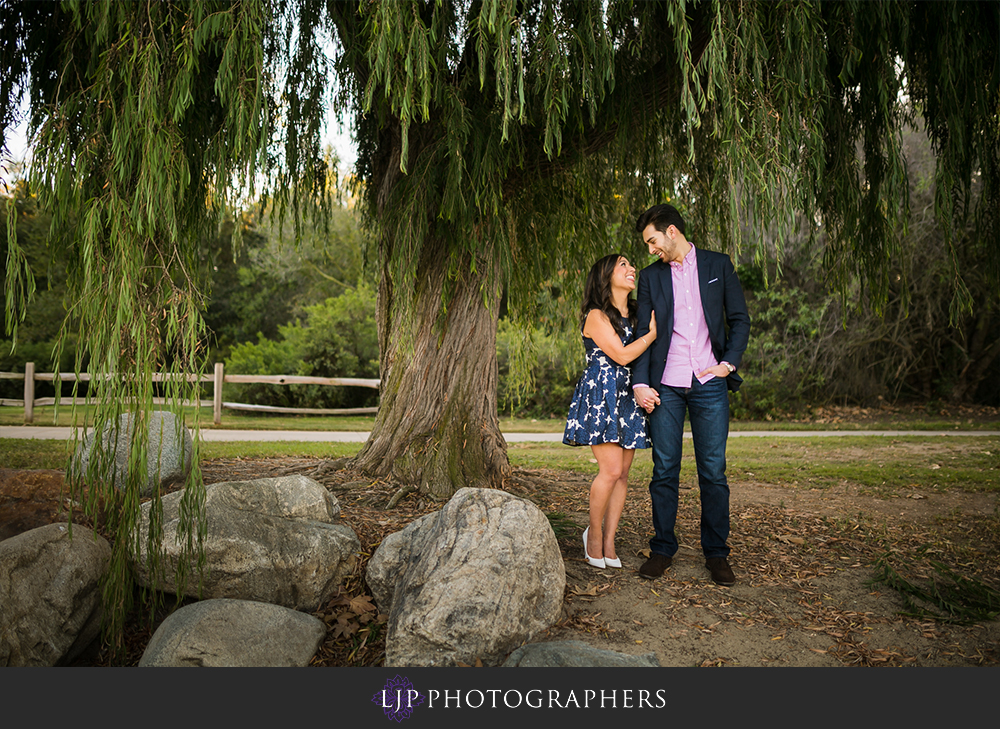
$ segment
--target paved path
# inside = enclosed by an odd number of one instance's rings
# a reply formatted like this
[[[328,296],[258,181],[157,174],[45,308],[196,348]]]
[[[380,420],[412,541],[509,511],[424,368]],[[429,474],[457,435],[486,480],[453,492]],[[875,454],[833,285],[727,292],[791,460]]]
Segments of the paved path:
[[[239,441],[257,441],[366,442],[369,432],[228,430],[204,429],[200,433],[202,442]],[[730,437],[785,437],[880,436],[886,437],[911,436],[940,437],[945,436],[1000,436],[1000,431],[968,430],[906,431],[896,430],[844,430],[840,431],[730,431]],[[72,437],[72,429],[68,427],[24,426],[0,426],[0,438],[67,440]],[[563,433],[503,433],[507,442],[561,442]],[[685,438],[691,438],[690,433],[685,433]]]

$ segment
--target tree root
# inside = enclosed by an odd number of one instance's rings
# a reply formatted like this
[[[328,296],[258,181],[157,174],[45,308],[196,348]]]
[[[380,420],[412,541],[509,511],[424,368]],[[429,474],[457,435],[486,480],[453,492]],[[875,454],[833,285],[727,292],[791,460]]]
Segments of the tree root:
[[[385,508],[387,510],[394,508],[400,500],[410,493],[416,492],[418,488],[411,484],[400,487],[390,499]]]

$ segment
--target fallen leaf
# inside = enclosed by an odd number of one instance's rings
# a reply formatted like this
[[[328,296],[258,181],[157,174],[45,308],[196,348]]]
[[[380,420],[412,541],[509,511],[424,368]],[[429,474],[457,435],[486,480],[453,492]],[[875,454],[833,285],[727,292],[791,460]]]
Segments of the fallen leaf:
[[[357,614],[361,614],[369,612],[374,612],[376,609],[375,605],[371,602],[371,597],[367,595],[359,595],[350,600],[350,609]]]

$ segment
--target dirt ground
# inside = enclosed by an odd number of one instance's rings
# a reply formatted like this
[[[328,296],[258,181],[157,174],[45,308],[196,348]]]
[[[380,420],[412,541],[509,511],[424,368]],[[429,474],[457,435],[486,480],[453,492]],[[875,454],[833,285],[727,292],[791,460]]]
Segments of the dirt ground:
[[[900,574],[917,581],[933,578],[928,559],[914,559],[922,552],[995,589],[1000,588],[1000,497],[996,494],[908,490],[903,494],[874,496],[848,484],[819,490],[743,482],[731,484],[731,562],[739,580],[734,587],[719,587],[710,581],[698,543],[699,506],[697,489],[682,490],[677,528],[682,547],[669,571],[653,582],[638,577],[651,531],[650,502],[644,483],[632,487],[616,543],[623,570],[598,570],[584,563],[580,536],[587,520],[589,477],[561,471],[516,469],[505,489],[533,501],[552,518],[567,570],[564,618],[539,640],[580,640],[595,646],[631,654],[654,653],[663,666],[1000,666],[1000,620],[964,626],[900,615],[907,609],[899,592],[874,581],[876,560],[882,555]],[[230,459],[203,463],[206,483],[302,472],[325,484],[341,500],[343,521],[358,533],[364,553],[371,554],[383,537],[422,515],[441,507],[412,493],[390,510],[384,508],[397,488],[314,459]],[[364,600],[363,559],[344,596],[316,612],[332,629],[314,665],[379,665],[384,655],[374,611]]]
[[[642,494],[619,549],[624,569],[605,575],[580,560],[575,540],[563,545],[567,568],[569,620],[551,635],[553,639],[580,638],[591,644],[631,654],[654,652],[663,666],[1000,665],[1000,620],[966,627],[949,626],[932,620],[901,617],[905,607],[898,592],[874,581],[873,559],[886,548],[901,556],[925,544],[946,542],[983,514],[996,513],[998,498],[979,494],[927,494],[924,499],[881,499],[858,495],[852,487],[802,492],[745,482],[733,486],[731,559],[738,581],[733,587],[719,587],[710,581],[698,543],[699,508],[697,491],[684,492],[679,517],[681,547],[672,567],[660,579],[650,582],[637,576],[648,542],[648,494]],[[985,568],[979,575],[997,585],[997,546],[994,541]],[[940,514],[949,514],[948,523],[941,525]]]

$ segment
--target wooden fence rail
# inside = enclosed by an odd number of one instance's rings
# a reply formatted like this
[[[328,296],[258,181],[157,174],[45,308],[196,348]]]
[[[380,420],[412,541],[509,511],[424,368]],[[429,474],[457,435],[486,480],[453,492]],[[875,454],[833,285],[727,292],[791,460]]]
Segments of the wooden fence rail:
[[[185,401],[181,405],[190,406],[212,407],[214,424],[221,424],[223,409],[291,414],[341,415],[370,414],[377,412],[378,407],[328,409],[318,408],[293,408],[228,402],[222,401],[223,383],[244,384],[254,383],[279,385],[310,384],[326,386],[348,386],[378,389],[381,380],[375,379],[296,376],[290,375],[260,375],[224,374],[224,365],[216,362],[213,375],[175,375],[155,373],[151,376],[154,383],[180,379],[209,383],[213,384],[213,400]],[[0,398],[0,406],[24,407],[24,423],[32,423],[34,407],[54,405],[56,398],[35,398],[35,382],[49,382],[58,379],[62,382],[90,381],[94,378],[88,373],[36,373],[34,362],[28,362],[23,373],[0,372],[0,379],[24,380],[24,399]],[[60,402],[76,404],[94,402],[90,397],[84,398],[61,398]],[[154,398],[154,405],[168,402],[163,398]]]

